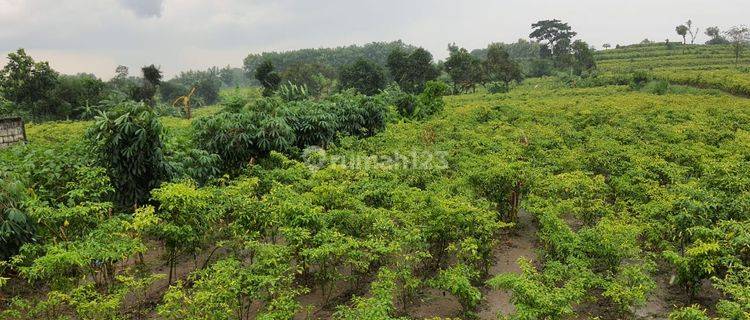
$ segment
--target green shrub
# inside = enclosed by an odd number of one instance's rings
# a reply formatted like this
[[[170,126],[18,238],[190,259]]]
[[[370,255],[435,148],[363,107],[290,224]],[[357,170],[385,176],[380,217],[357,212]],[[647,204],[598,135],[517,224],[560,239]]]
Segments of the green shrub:
[[[310,98],[311,95],[306,85],[297,85],[291,82],[287,82],[286,84],[282,84],[279,88],[276,93],[281,99],[287,102],[304,100]]]
[[[195,146],[196,145],[212,154],[220,155],[225,170],[238,169],[253,159],[267,155],[272,150],[283,152],[289,150],[295,141],[293,129],[288,125],[283,117],[270,115],[264,112],[243,112],[239,113],[222,113],[207,117],[200,118],[193,122]]]
[[[643,90],[649,93],[657,95],[663,95],[668,93],[670,89],[669,83],[667,81],[661,80],[654,80],[656,81],[651,81],[646,84],[643,88]]]
[[[509,90],[508,86],[501,82],[493,82],[489,84],[488,83],[487,88],[488,92],[492,94],[503,93],[507,93]]]
[[[370,97],[355,93],[351,91],[346,91],[332,96],[330,100],[334,103],[333,109],[339,124],[338,131],[345,135],[350,135],[360,137],[367,137],[372,136],[385,129],[387,121],[388,109],[387,102],[381,97]]]
[[[24,204],[28,196],[26,185],[17,177],[8,172],[0,171],[0,261],[6,260],[18,252],[22,245],[27,242],[32,240],[34,233],[33,224],[24,209]]]
[[[471,283],[478,279],[480,273],[468,266],[461,264],[441,271],[436,278],[429,280],[429,284],[434,287],[448,291],[458,299],[462,307],[465,316],[471,318],[476,318],[475,311],[482,299],[482,293]]]
[[[164,130],[153,109],[142,103],[125,103],[112,111],[101,114],[87,131],[87,136],[92,142],[100,163],[105,168],[116,190],[117,199],[120,204],[128,207],[147,202],[151,190],[170,177],[170,171],[167,163],[164,158],[164,147],[162,140]]]
[[[712,319],[706,315],[705,311],[700,308],[697,304],[696,306],[687,307],[679,309],[674,311],[669,314],[669,320],[708,320]]]
[[[336,137],[337,131],[340,125],[334,112],[332,103],[326,102],[300,101],[291,103],[287,109],[285,114],[287,121],[294,131],[296,138],[295,144],[298,148],[303,149],[309,146],[319,146],[324,148],[333,143]]]

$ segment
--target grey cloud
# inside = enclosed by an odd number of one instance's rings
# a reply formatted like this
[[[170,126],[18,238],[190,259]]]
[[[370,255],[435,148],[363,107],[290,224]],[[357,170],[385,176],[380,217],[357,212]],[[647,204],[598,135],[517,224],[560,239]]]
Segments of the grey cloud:
[[[164,1],[162,0],[119,0],[122,6],[133,11],[138,17],[146,18],[155,17],[161,17]]]
[[[748,0],[721,0],[721,6],[710,0],[632,0],[625,2],[614,0],[583,0],[569,1],[547,0],[314,0],[21,0],[0,0],[0,67],[7,53],[21,47],[52,62],[57,70],[66,73],[89,71],[104,77],[111,76],[115,67],[120,63],[135,68],[153,63],[162,66],[168,77],[186,69],[217,65],[240,66],[245,55],[264,51],[336,46],[402,39],[408,43],[424,47],[440,60],[447,56],[446,44],[453,42],[470,49],[482,47],[494,41],[509,42],[528,37],[531,23],[541,19],[558,18],[570,23],[582,39],[594,45],[636,43],[645,38],[662,41],[667,37],[675,39],[674,26],[690,18],[703,29],[710,25],[717,25],[723,29],[735,24],[747,24]],[[697,41],[706,41],[701,35]]]

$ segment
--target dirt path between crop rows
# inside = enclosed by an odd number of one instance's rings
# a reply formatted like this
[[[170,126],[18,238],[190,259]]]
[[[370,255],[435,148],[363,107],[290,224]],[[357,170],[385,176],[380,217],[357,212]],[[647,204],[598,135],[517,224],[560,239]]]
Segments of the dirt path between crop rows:
[[[494,252],[495,262],[494,266],[490,270],[490,274],[495,275],[502,273],[515,273],[520,274],[521,270],[517,263],[518,259],[525,258],[534,261],[538,258],[535,251],[536,245],[538,228],[531,215],[522,209],[519,215],[519,220],[518,227],[512,232],[505,237],[507,237]],[[484,292],[486,302],[479,314],[481,319],[497,319],[498,312],[504,315],[512,313],[514,308],[510,300],[512,295],[504,290],[488,290]]]
[[[522,210],[519,214],[518,227],[504,235],[500,243],[493,252],[494,264],[490,269],[491,277],[501,273],[522,273],[516,262],[522,257],[534,261],[537,257],[535,250],[538,229],[532,215]],[[461,307],[458,301],[448,293],[437,289],[428,289],[423,293],[423,298],[419,299],[415,305],[407,308],[408,315],[416,319],[438,317],[448,318],[461,316]],[[505,315],[515,312],[511,300],[511,294],[504,290],[495,290],[485,287],[481,289],[486,301],[480,306],[479,314],[480,319],[498,319],[498,313]]]

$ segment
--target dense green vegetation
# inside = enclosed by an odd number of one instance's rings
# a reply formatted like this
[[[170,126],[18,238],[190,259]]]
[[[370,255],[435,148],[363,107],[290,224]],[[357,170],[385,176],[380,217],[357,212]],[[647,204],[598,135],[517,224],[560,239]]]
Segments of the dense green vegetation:
[[[193,106],[203,106],[217,103],[222,83],[221,72],[215,68],[204,71],[193,71],[183,72],[173,79],[163,82],[161,70],[155,65],[143,66],[141,77],[130,76],[128,68],[123,66],[117,68],[115,77],[106,82],[93,75],[86,74],[70,75],[61,75],[50,67],[48,62],[37,62],[22,49],[8,55],[9,62],[0,71],[0,117],[13,116],[21,116],[27,121],[72,120],[76,119],[87,120],[91,119],[101,112],[111,110],[120,103],[127,100],[146,103],[162,115],[181,115],[185,111],[174,106],[178,97],[187,95],[194,88]]]
[[[672,83],[689,85],[705,88],[713,88],[744,96],[750,96],[750,56],[743,56],[736,60],[731,45],[690,45],[658,43],[654,44],[636,45],[601,51],[596,54],[598,65],[602,72],[618,74],[641,71],[656,79],[664,80]]]
[[[488,45],[488,49],[471,51],[451,44],[447,61],[436,63],[428,51],[399,43],[251,55],[244,66],[263,88],[225,88],[232,78],[229,69],[186,72],[166,82],[157,66],[144,67],[140,78],[130,77],[124,69],[109,83],[85,75],[72,80],[19,53],[0,75],[5,111],[22,111],[33,119],[81,118],[94,120],[45,122],[27,126],[29,141],[0,151],[0,319],[414,319],[418,318],[583,319],[744,319],[750,317],[750,178],[750,103],[742,89],[744,59],[725,64],[731,45],[647,44],[595,52],[566,24],[557,20],[535,22],[530,36],[538,41]],[[168,101],[194,86],[204,104],[219,103],[196,111],[192,119],[183,118]],[[97,109],[66,117],[67,110],[98,94]],[[512,267],[496,268],[506,254],[518,258]],[[506,306],[498,306],[497,291],[511,294]],[[58,109],[47,103],[60,97],[69,103]]]

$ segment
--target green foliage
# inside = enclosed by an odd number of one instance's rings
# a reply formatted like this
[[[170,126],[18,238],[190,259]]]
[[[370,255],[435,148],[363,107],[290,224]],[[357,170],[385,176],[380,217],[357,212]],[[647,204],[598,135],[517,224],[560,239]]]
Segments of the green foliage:
[[[699,297],[703,305],[691,310],[676,310],[673,317],[705,319],[703,308],[718,318],[746,319],[750,257],[749,193],[750,102],[711,90],[670,88],[666,96],[626,88],[635,70],[646,70],[641,85],[660,78],[661,72],[696,64],[687,74],[744,74],[741,69],[713,69],[732,59],[728,47],[691,47],[645,44],[593,53],[602,72],[565,73],[563,78],[528,79],[503,95],[474,94],[443,97],[445,84],[429,82],[416,97],[393,87],[369,97],[351,91],[288,102],[277,97],[256,101],[259,89],[227,91],[227,113],[210,109],[192,123],[185,119],[162,118],[166,126],[175,128],[164,136],[164,157],[175,179],[152,192],[152,204],[124,215],[109,202],[116,191],[106,169],[95,166],[81,138],[87,123],[52,123],[28,126],[30,143],[0,151],[0,170],[9,172],[9,190],[0,205],[21,210],[36,227],[32,242],[27,243],[0,277],[12,277],[2,292],[33,292],[28,301],[17,297],[5,302],[2,318],[101,318],[153,316],[166,318],[287,319],[305,314],[299,310],[315,295],[336,319],[387,319],[412,316],[410,307],[440,288],[457,297],[469,318],[482,307],[481,294],[492,287],[509,290],[516,311],[510,319],[634,318],[655,287],[654,275],[675,272],[678,285],[695,288],[709,280],[721,293],[718,303]],[[130,265],[144,274],[168,264],[196,270],[180,279],[162,299],[144,297],[164,286],[145,284],[149,277],[131,276]],[[488,274],[509,241],[527,243],[516,248],[525,251],[520,274]],[[315,170],[292,158],[311,143],[328,147]],[[219,176],[217,155],[233,175]],[[568,48],[562,62],[576,63],[574,48]],[[22,285],[29,278],[49,285]],[[375,157],[386,164],[361,164]],[[127,300],[118,293],[128,287]]]
[[[611,301],[618,309],[618,314],[626,314],[630,312],[632,308],[642,306],[646,303],[649,296],[656,288],[656,284],[650,275],[655,267],[651,264],[647,262],[646,263],[620,266],[614,279],[605,283],[602,295]]]
[[[448,85],[440,81],[433,80],[426,83],[425,88],[421,94],[417,95],[413,95],[402,91],[397,87],[390,87],[385,90],[381,96],[385,98],[388,102],[396,107],[396,110],[401,117],[418,120],[427,118],[443,110],[445,103],[442,98],[448,93]]]
[[[493,82],[502,82],[505,86],[505,92],[507,92],[509,84],[514,81],[518,82],[522,81],[522,75],[520,67],[516,62],[511,59],[507,51],[504,50],[502,46],[495,44],[488,46],[486,54],[486,58],[482,63],[487,80]]]
[[[54,91],[58,83],[58,73],[51,68],[48,62],[35,62],[22,48],[8,54],[8,62],[0,72],[0,86],[4,98],[15,105],[14,113],[38,119],[52,118],[66,115],[57,108],[54,96]]]
[[[385,88],[386,82],[386,77],[384,69],[380,66],[369,60],[364,59],[360,59],[351,64],[343,66],[339,71],[339,84],[342,89],[348,89],[352,88],[365,95],[370,96],[375,95]]]
[[[683,37],[683,44],[686,44],[686,37],[689,30],[687,26],[680,24],[682,25],[678,25],[675,29],[676,33],[680,36]]]
[[[255,71],[264,61],[269,60],[277,67],[282,76],[287,75],[291,76],[282,78],[288,80],[298,84],[307,84],[310,89],[315,89],[310,83],[297,83],[291,73],[300,73],[293,70],[316,69],[319,67],[323,70],[337,70],[342,67],[353,63],[362,58],[370,59],[380,66],[386,66],[388,54],[397,49],[401,49],[410,52],[417,48],[399,41],[392,42],[375,42],[362,45],[354,45],[332,48],[320,48],[295,50],[280,52],[265,52],[261,54],[250,54],[244,60],[243,64],[245,72],[252,75]],[[289,74],[285,71],[292,70]]]
[[[34,234],[34,230],[33,225],[24,209],[24,204],[28,196],[27,190],[25,184],[14,175],[7,172],[0,171],[0,248],[0,261],[7,260],[18,251],[23,244],[31,240]]]
[[[188,142],[173,142],[167,145],[167,149],[172,151],[165,156],[171,171],[172,178],[176,180],[183,180],[188,179],[196,181],[199,185],[203,185],[212,180],[217,178],[221,175],[222,161],[221,157],[217,154],[213,154],[201,149],[195,148]]]
[[[723,318],[730,319],[743,319],[750,315],[750,288],[750,270],[744,266],[736,266],[729,269],[724,278],[713,278],[716,287],[722,291],[726,296],[732,298],[719,301],[716,306],[718,312]]]
[[[128,229],[129,223],[123,218],[113,218],[98,226],[89,233],[76,240],[54,244],[47,244],[42,247],[34,246],[25,246],[18,257],[14,257],[14,262],[22,275],[30,281],[45,281],[56,288],[67,288],[78,283],[84,275],[94,280],[98,286],[112,287],[115,283],[117,263],[133,255],[145,252],[146,247],[140,240],[131,237]]]
[[[368,320],[397,319],[391,316],[396,309],[394,303],[394,296],[397,291],[397,274],[389,269],[382,269],[378,272],[377,279],[371,285],[370,293],[373,295],[369,298],[355,297],[352,299],[354,303],[353,307],[345,306],[339,307],[334,317],[335,319],[346,320]]]
[[[310,97],[310,93],[306,85],[297,85],[291,82],[289,82],[280,86],[277,93],[279,97],[283,100],[288,102],[295,101],[305,100]]]
[[[312,63],[298,62],[292,64],[281,73],[281,76],[284,81],[300,88],[305,87],[311,96],[329,95],[334,87],[335,69],[319,63]]]
[[[192,71],[182,72],[177,76],[169,81],[160,83],[160,90],[162,93],[163,102],[171,105],[179,96],[187,95],[194,86],[195,90],[194,96],[190,99],[193,105],[211,105],[219,101],[219,93],[222,84],[219,76],[219,72],[215,67],[205,71]],[[168,82],[177,88],[170,94],[165,94],[164,87]]]
[[[41,318],[46,319],[67,319],[71,316],[77,319],[102,320],[114,320],[127,319],[118,312],[128,303],[127,297],[131,295],[141,295],[138,291],[157,280],[160,276],[150,276],[142,278],[123,276],[118,276],[116,286],[106,290],[102,290],[89,283],[80,286],[68,291],[49,291],[42,300],[35,303],[17,297],[12,299],[5,310],[0,312],[0,316],[7,319],[29,320]],[[142,309],[133,311],[133,316],[142,316]],[[142,308],[142,305],[137,307]]]
[[[484,76],[480,60],[471,54],[464,48],[460,48],[454,44],[450,44],[448,50],[449,48],[450,55],[444,64],[444,67],[455,87],[462,92],[466,92],[475,89],[476,85],[484,81]]]
[[[156,217],[159,222],[145,232],[155,236],[164,242],[168,252],[168,260],[170,268],[169,281],[171,283],[178,255],[184,253],[193,253],[197,251],[208,230],[217,228],[213,224],[217,222],[223,214],[221,207],[213,206],[213,196],[210,190],[199,189],[191,182],[166,184],[152,191],[153,198],[159,205]]]
[[[82,74],[73,76],[65,75],[59,76],[57,85],[53,93],[58,102],[58,109],[60,113],[66,117],[85,119],[92,119],[95,114],[89,109],[99,104],[99,102],[105,99],[106,88],[104,82],[92,75]]]
[[[219,104],[222,106],[224,111],[235,113],[239,112],[249,104],[254,101],[260,98],[260,92],[252,88],[244,88],[242,89],[238,88],[236,89],[231,89],[222,91]]]
[[[547,42],[542,45],[540,53],[541,58],[548,58],[553,57],[559,62],[568,54],[569,46],[572,41],[572,38],[577,35],[568,24],[556,19],[551,20],[543,20],[532,24],[533,31],[529,36],[529,38],[535,39],[540,42],[545,41]]]
[[[472,283],[478,280],[479,272],[466,265],[460,264],[447,269],[441,270],[437,276],[429,281],[430,285],[447,291],[456,297],[461,304],[464,314],[468,317],[473,318],[472,314],[476,309],[482,299],[482,294]]]
[[[143,104],[133,103],[127,103],[120,106],[115,110],[100,114],[91,128],[87,131],[87,135],[93,145],[99,161],[105,168],[116,190],[118,203],[124,206],[131,206],[147,202],[150,191],[169,178],[170,172],[168,165],[164,158],[162,137],[164,133],[164,129],[152,109]]]
[[[713,276],[718,262],[720,247],[718,243],[704,243],[699,240],[684,250],[683,254],[668,250],[663,253],[664,257],[668,261],[676,268],[678,282],[685,286],[686,291],[692,296],[697,292],[703,279],[708,279]]]
[[[544,272],[540,273],[530,261],[522,259],[518,261],[523,273],[522,275],[510,274],[501,274],[488,281],[488,285],[495,288],[502,288],[511,290],[513,303],[517,311],[509,318],[513,319],[560,319],[568,317],[574,314],[574,305],[580,302],[585,295],[589,275],[583,270],[573,267],[564,266],[555,262],[547,263]]]
[[[350,135],[360,137],[371,137],[385,129],[388,118],[388,107],[386,102],[382,96],[371,97],[349,91],[331,96],[330,101],[334,103],[333,111],[339,124],[338,131],[346,135]]]
[[[246,319],[254,308],[253,303],[260,302],[266,304],[257,319],[289,319],[299,310],[299,303],[293,299],[305,291],[294,286],[289,259],[289,252],[285,246],[258,244],[252,244],[248,249],[253,252],[252,262],[246,263],[234,258],[228,258],[214,263],[211,267],[192,276],[194,282],[191,288],[185,288],[181,282],[170,288],[165,295],[164,302],[157,310],[160,316],[166,319],[192,319],[201,318],[224,319]]]
[[[155,65],[151,64],[151,65],[142,67],[141,70],[143,76],[143,80],[140,85],[140,87],[131,88],[131,98],[136,101],[142,102],[154,107],[156,103],[155,96],[160,85],[163,76],[161,70]]]
[[[431,53],[424,49],[419,48],[409,53],[404,50],[397,48],[388,55],[388,60],[387,65],[391,76],[404,92],[415,94],[423,91],[426,83],[437,78],[439,72],[433,64],[433,58]]]
[[[224,170],[237,169],[255,159],[262,157],[273,151],[285,152],[289,150],[295,141],[294,131],[283,116],[273,114],[279,102],[273,99],[258,101],[266,107],[270,109],[271,113],[265,112],[261,110],[237,113],[221,113],[213,116],[201,118],[193,122],[195,144],[212,154],[220,155]]]
[[[698,306],[692,306],[688,307],[682,308],[673,312],[669,314],[669,320],[707,320],[711,319],[706,314],[705,310],[703,310]]]
[[[663,95],[669,92],[669,83],[663,80],[656,80],[658,81],[653,81],[649,82],[644,86],[643,90],[649,93],[655,94],[658,95]]]
[[[593,49],[591,49],[587,43],[581,40],[577,40],[573,42],[571,47],[574,58],[573,70],[575,74],[580,75],[586,72],[589,72],[596,69],[596,64],[595,59],[593,55]]]
[[[285,112],[288,123],[293,128],[296,138],[295,145],[300,149],[310,146],[317,146],[325,148],[335,141],[338,130],[341,125],[334,111],[335,106],[328,103],[322,102],[318,103],[310,101],[303,101],[290,104]]]
[[[265,60],[259,65],[255,71],[255,77],[260,83],[264,87],[263,94],[265,96],[271,96],[276,90],[280,84],[282,80],[280,75],[275,71],[273,63],[269,60]]]
[[[656,79],[667,81],[673,84],[680,84],[703,88],[712,88],[738,95],[748,95],[750,91],[750,83],[741,71],[743,66],[748,64],[748,60],[737,60],[730,45],[685,45],[670,43],[667,47],[664,43],[623,47],[619,49],[595,53],[598,68],[604,72],[621,73],[626,73],[638,70],[647,75],[648,80]],[[669,46],[676,47],[670,50]],[[674,50],[681,47],[683,50]]]

